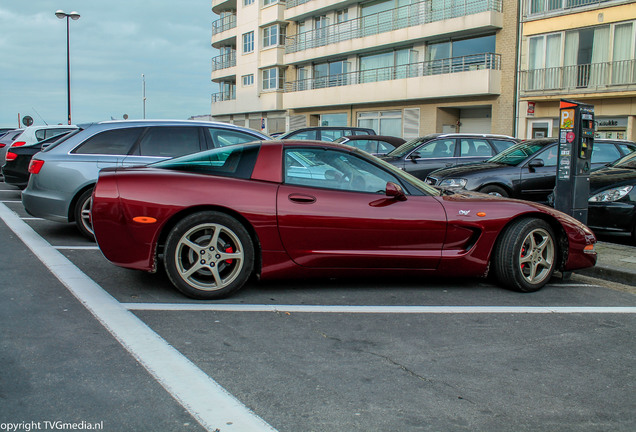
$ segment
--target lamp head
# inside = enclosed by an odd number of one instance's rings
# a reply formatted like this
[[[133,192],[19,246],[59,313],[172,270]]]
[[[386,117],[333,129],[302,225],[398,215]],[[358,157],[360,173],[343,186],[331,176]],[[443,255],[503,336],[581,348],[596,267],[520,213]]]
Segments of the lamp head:
[[[80,14],[76,11],[72,11],[69,15],[71,19],[76,20],[78,20],[80,18]]]
[[[54,15],[60,19],[62,19],[66,17],[66,13],[62,10],[57,10]]]

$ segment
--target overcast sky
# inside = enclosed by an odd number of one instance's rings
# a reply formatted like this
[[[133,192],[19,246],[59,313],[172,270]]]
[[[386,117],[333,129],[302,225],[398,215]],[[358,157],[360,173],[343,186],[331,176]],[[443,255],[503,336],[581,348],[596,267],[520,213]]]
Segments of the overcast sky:
[[[125,113],[132,119],[143,117],[142,88],[142,73],[146,81],[146,118],[186,119],[193,115],[209,114],[212,85],[210,80],[212,49],[210,44],[212,15],[210,0],[0,0],[0,127],[17,126],[18,116],[30,115],[37,124],[67,123],[66,40],[66,19],[60,20],[54,14],[58,8],[66,12],[76,11],[82,16],[78,21],[70,21],[71,80],[71,103],[73,124],[122,118]]]

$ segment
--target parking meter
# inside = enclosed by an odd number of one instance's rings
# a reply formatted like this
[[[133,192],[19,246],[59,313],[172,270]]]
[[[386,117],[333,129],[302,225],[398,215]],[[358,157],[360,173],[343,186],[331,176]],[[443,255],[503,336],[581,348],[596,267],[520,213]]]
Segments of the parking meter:
[[[572,216],[583,223],[587,223],[589,188],[589,178],[591,167],[591,159],[594,137],[594,107],[573,101],[561,100],[560,105],[560,118],[558,162],[554,204],[556,209]]]

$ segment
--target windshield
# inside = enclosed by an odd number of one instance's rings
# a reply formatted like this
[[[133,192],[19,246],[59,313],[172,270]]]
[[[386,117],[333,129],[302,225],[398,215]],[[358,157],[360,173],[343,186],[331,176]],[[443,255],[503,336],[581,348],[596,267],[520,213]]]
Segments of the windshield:
[[[610,166],[623,168],[630,169],[636,169],[636,152],[627,155],[610,164]]]
[[[410,153],[414,150],[421,144],[426,141],[430,139],[430,137],[421,137],[408,141],[390,152],[385,156],[390,157],[403,157]]]
[[[500,153],[489,159],[487,162],[490,162],[514,166],[518,165],[527,159],[528,157],[533,155],[546,147],[547,145],[552,144],[552,141],[538,140],[528,140],[514,145]]]

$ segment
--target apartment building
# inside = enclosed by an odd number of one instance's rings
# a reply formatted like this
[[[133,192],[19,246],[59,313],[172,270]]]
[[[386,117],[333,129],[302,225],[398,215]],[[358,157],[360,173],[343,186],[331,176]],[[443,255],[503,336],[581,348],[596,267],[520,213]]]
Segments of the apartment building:
[[[613,0],[523,0],[521,14],[521,39],[519,81],[518,137],[558,137],[559,99],[571,99],[595,106],[596,138],[608,138],[636,140],[636,5],[635,1]]]
[[[219,84],[220,92],[212,96],[211,113],[215,119],[263,130],[270,133],[317,125],[371,127],[379,133],[409,138],[436,132],[475,132],[514,134],[517,102],[516,70],[518,38],[518,3],[514,0],[383,0],[361,1],[306,0],[212,0],[213,10],[219,17],[212,27],[212,44],[221,53],[212,60],[212,80]]]

